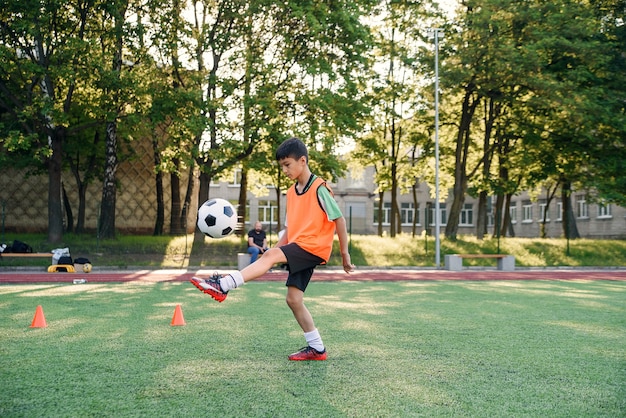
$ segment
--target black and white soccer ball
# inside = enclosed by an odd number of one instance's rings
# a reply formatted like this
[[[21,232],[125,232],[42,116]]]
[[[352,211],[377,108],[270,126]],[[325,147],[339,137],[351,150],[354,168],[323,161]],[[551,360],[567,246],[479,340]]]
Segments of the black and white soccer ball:
[[[218,198],[208,200],[199,207],[197,225],[200,231],[212,238],[223,238],[231,234],[237,228],[237,214],[234,207],[227,200]]]

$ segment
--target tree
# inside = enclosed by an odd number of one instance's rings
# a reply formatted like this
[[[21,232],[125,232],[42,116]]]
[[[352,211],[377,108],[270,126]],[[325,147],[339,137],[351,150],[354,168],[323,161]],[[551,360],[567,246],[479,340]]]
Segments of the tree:
[[[564,0],[560,2],[499,2],[487,1],[468,3],[463,13],[460,36],[448,37],[448,42],[455,46],[457,52],[450,62],[455,69],[445,74],[453,84],[463,86],[464,92],[448,91],[449,96],[462,96],[463,100],[458,104],[460,117],[456,138],[454,199],[449,214],[446,237],[455,239],[460,209],[471,182],[479,186],[478,192],[497,191],[510,195],[520,188],[533,187],[551,176],[560,179],[562,185],[580,187],[589,172],[596,172],[596,167],[590,164],[589,149],[606,149],[607,135],[598,135],[598,126],[607,126],[608,117],[601,118],[609,92],[601,88],[600,80],[607,79],[608,61],[616,56],[614,48],[601,30],[601,22],[591,5]],[[483,166],[482,182],[471,181],[477,166],[490,163],[490,155],[498,156],[500,166],[490,166],[501,175],[496,184],[489,180],[494,175],[489,168]],[[485,123],[481,128],[474,112],[480,102],[485,102]],[[498,206],[496,219],[504,219],[501,232],[505,232],[507,211]],[[609,114],[619,115],[617,101]],[[478,135],[484,135],[482,147],[478,147]],[[574,232],[571,220],[568,237]],[[498,199],[499,206],[505,199]]]
[[[63,231],[61,175],[63,168],[63,145],[68,138],[91,126],[92,122],[85,122],[81,118],[77,125],[72,125],[72,113],[76,103],[90,101],[81,88],[84,81],[90,79],[90,69],[89,60],[91,48],[89,32],[93,22],[90,17],[98,3],[91,1],[61,4],[27,1],[7,1],[2,8],[2,17],[0,49],[3,58],[0,65],[5,76],[0,79],[0,106],[3,110],[3,149],[7,161],[14,161],[14,157],[21,156],[20,161],[14,164],[29,167],[33,173],[45,168],[48,174],[48,242],[61,243]]]
[[[171,234],[186,234],[188,212],[190,207],[195,178],[194,144],[193,137],[204,129],[205,123],[201,114],[201,92],[196,88],[203,73],[192,70],[184,60],[189,47],[188,35],[191,30],[191,24],[184,18],[183,11],[186,2],[175,0],[170,2],[152,1],[148,2],[148,12],[141,24],[144,29],[141,33],[152,35],[146,38],[143,46],[144,66],[148,68],[141,85],[142,94],[148,97],[144,114],[149,122],[153,147],[158,212],[155,221],[154,234],[159,235],[163,233],[165,221],[165,206],[163,181],[166,174],[170,176],[170,211],[169,228]],[[181,195],[182,178],[186,174],[188,179],[185,193]]]
[[[103,238],[114,238],[116,231],[115,226],[117,190],[116,183],[116,173],[119,162],[118,150],[120,137],[120,118],[129,116],[129,109],[136,93],[135,83],[132,76],[132,69],[135,64],[134,60],[125,61],[124,54],[126,50],[131,54],[129,58],[133,58],[132,49],[132,43],[127,32],[126,17],[129,12],[129,0],[116,0],[105,5],[101,14],[103,25],[109,29],[102,34],[100,38],[102,67],[102,76],[101,80],[103,92],[102,99],[104,112],[105,138],[105,157],[100,215],[98,226],[98,235]]]
[[[424,26],[415,24],[428,16],[425,6],[418,3],[407,3],[388,1],[379,3],[372,25],[375,43],[375,49],[371,57],[373,70],[370,74],[371,81],[369,94],[373,109],[370,122],[372,126],[366,140],[359,141],[357,156],[364,164],[374,164],[379,195],[378,208],[379,234],[382,234],[383,196],[386,191],[390,192],[391,198],[389,214],[390,236],[394,237],[401,229],[402,220],[398,204],[398,191],[412,189],[415,183],[415,161],[410,157],[420,154],[417,144],[413,140],[417,137],[410,129],[418,125],[409,121],[423,109],[424,105],[419,98],[421,75],[418,70],[418,43],[423,38]]]
[[[193,56],[198,71],[207,75],[195,88],[203,91],[201,113],[206,116],[207,130],[197,130],[195,137],[198,153],[195,158],[200,171],[199,202],[207,198],[209,184],[214,177],[245,161],[244,170],[253,165],[247,162],[261,142],[277,143],[291,135],[300,136],[311,148],[312,160],[321,166],[340,167],[331,153],[337,142],[337,135],[349,135],[356,127],[358,89],[352,79],[355,69],[362,64],[361,52],[366,45],[361,35],[367,35],[359,21],[359,3],[353,2],[303,4],[299,2],[281,3],[258,1],[244,4],[219,1],[214,8],[194,1],[197,24],[193,31],[193,42],[197,47]],[[272,145],[261,150],[274,149]],[[199,24],[206,21],[211,25]]]

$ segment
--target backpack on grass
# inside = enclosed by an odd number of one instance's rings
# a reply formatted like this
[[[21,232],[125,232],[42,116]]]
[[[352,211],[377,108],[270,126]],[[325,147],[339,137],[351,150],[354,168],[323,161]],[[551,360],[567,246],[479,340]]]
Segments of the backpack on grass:
[[[31,246],[23,242],[18,240],[14,240],[12,244],[10,245],[3,244],[3,246],[6,245],[6,246],[2,252],[5,253],[33,253],[33,250]]]
[[[71,256],[61,256],[58,261],[58,264],[61,265],[73,265],[73,261]]]

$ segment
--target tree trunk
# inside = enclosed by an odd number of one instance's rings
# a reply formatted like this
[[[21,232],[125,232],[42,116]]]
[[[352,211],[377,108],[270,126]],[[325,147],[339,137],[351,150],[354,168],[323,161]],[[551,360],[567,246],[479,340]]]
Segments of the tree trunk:
[[[102,238],[114,238],[116,231],[116,173],[118,166],[117,144],[118,140],[117,135],[117,117],[122,106],[119,95],[119,84],[111,84],[110,92],[112,99],[112,108],[108,110],[116,114],[106,124],[105,155],[105,163],[99,227],[99,236]],[[122,2],[118,8],[114,8],[113,19],[114,17],[114,46],[111,72],[117,82],[120,80],[122,65],[122,57],[124,45],[123,36],[123,29],[125,12],[128,5]]]
[[[62,198],[61,184],[62,162],[62,150],[63,134],[62,129],[53,129],[53,135],[50,139],[50,145],[52,149],[52,154],[48,162],[48,242],[53,243],[59,243],[62,241],[63,233]]]
[[[554,197],[559,185],[558,181],[552,190],[549,185],[546,188],[546,202],[543,217],[541,221],[540,228],[540,237],[544,239],[547,238],[546,224],[547,224],[549,209],[551,203]]]
[[[488,201],[489,197],[487,191],[481,191],[479,194],[477,215],[476,220],[476,235],[478,240],[483,240],[488,231],[488,215],[487,211],[488,205]]]
[[[105,164],[104,172],[99,229],[99,238],[115,238],[116,199],[116,171],[118,166],[117,149],[117,126],[115,122],[107,122],[106,127]]]
[[[163,173],[161,170],[157,170],[155,177],[156,195],[157,210],[153,234],[153,236],[159,236],[163,235],[164,231],[165,213],[164,192],[163,181]]]
[[[498,187],[496,220],[494,230],[494,236],[506,236],[508,227],[510,223],[510,194],[505,195],[509,181],[508,158],[508,141],[501,138],[500,137],[497,145],[498,163]]]
[[[496,203],[494,209],[494,217],[493,238],[501,236],[502,227],[504,218],[504,207],[505,199],[503,193],[496,194]]]
[[[198,204],[198,208],[205,202],[209,199],[209,192],[210,188],[209,187],[211,179],[209,175],[205,172],[201,172],[199,177],[200,185],[199,183]]]
[[[161,164],[161,159],[159,149],[157,136],[155,135],[152,142],[153,150],[154,167],[156,171],[155,178],[156,200],[157,206],[155,223],[153,232],[153,236],[163,236],[165,211],[163,181],[163,173],[160,168]]]
[[[276,197],[277,201],[277,211],[278,217],[277,215],[276,231],[277,235],[283,228],[282,223],[280,218],[281,208],[281,199],[280,201],[281,194],[281,190],[279,186],[275,188]]]
[[[417,225],[419,214],[419,206],[417,196],[417,183],[416,181],[411,189],[412,191],[412,197],[413,203],[414,213],[412,221],[411,234],[412,237],[415,237],[417,233]]]
[[[237,214],[238,212],[238,222],[240,223],[241,227],[237,234],[240,236],[244,236],[246,233],[245,223],[247,218],[245,217],[246,211],[247,189],[248,179],[247,175],[248,169],[244,166],[241,172],[240,186],[239,193]]]
[[[491,141],[494,123],[499,113],[500,106],[496,105],[494,99],[492,97],[485,105],[485,130],[483,142],[482,175],[483,182],[486,186],[490,177],[491,164],[493,154],[491,145]],[[477,239],[482,240],[487,232],[487,206],[488,194],[486,190],[481,190],[479,194],[478,205],[478,211],[476,221],[476,235]]]
[[[402,232],[402,222],[401,215],[398,203],[397,204],[397,200],[395,205],[392,205],[392,210],[395,211],[396,217],[395,216],[396,222],[396,234],[401,234]]]
[[[562,217],[563,223],[562,221],[564,235],[566,239],[576,239],[581,238],[576,224],[576,217],[575,217],[571,201],[571,182],[568,180],[562,180],[562,186],[561,190],[562,194],[562,211],[563,209]]]
[[[383,236],[383,231],[384,211],[383,213],[384,205],[383,201],[384,197],[384,193],[383,191],[379,191],[378,204],[378,211],[379,217],[378,222],[378,226],[377,230],[378,236]]]
[[[80,154],[76,159],[76,164],[72,164],[72,170],[75,180],[78,193],[78,209],[77,222],[75,231],[78,235],[85,232],[86,200],[86,196],[88,187],[97,176],[96,163],[96,154],[91,151],[87,157],[86,169],[84,171],[84,176],[81,177],[80,164]],[[95,149],[100,140],[100,131],[96,129],[93,140],[93,146]]]
[[[480,103],[480,98],[474,98],[473,90],[475,86],[471,83],[465,88],[465,96],[463,101],[461,119],[457,135],[455,154],[455,163],[454,174],[455,182],[453,188],[453,201],[450,208],[445,231],[445,235],[447,239],[455,240],[458,232],[459,217],[464,204],[465,195],[467,190],[467,159],[470,142],[470,131],[471,123],[476,107]]]
[[[73,232],[74,221],[73,217],[73,213],[70,202],[68,197],[64,186],[62,182],[62,189],[63,205],[65,209],[67,222],[66,225],[66,232],[71,233]]]
[[[183,229],[185,233],[192,232],[188,230],[188,223],[189,209],[191,205],[192,196],[195,183],[195,168],[193,162],[189,168],[189,172],[187,184],[187,188],[185,194],[185,198],[180,217],[180,222]]]
[[[395,237],[399,229],[397,229],[398,212],[397,201],[397,178],[396,180],[397,173],[397,165],[393,162],[391,167],[392,173],[391,199],[390,214],[390,237]]]
[[[173,160],[174,167],[176,167],[174,171],[170,173],[170,192],[171,196],[170,209],[170,235],[177,235],[184,234],[185,232],[182,216],[183,208],[183,204],[181,201],[179,168],[180,170],[180,162],[177,158]]]
[[[397,177],[397,146],[399,142],[398,133],[395,127],[395,118],[392,116],[390,137],[391,135],[391,191],[390,222],[390,237],[395,237],[397,232],[397,190],[398,186]]]
[[[505,214],[505,222],[503,226],[503,230],[501,236],[507,236],[507,232],[510,237],[514,237],[516,236],[512,220],[510,214],[510,208],[511,202],[513,195],[510,193],[506,195]]]

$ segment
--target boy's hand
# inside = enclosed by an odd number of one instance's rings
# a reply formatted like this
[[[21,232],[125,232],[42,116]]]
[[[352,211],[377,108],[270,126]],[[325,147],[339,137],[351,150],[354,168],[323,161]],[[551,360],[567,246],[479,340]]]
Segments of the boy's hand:
[[[343,268],[346,273],[350,273],[354,270],[355,266],[351,263],[351,258],[349,253],[347,253],[342,255],[343,263]]]

